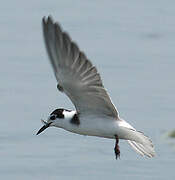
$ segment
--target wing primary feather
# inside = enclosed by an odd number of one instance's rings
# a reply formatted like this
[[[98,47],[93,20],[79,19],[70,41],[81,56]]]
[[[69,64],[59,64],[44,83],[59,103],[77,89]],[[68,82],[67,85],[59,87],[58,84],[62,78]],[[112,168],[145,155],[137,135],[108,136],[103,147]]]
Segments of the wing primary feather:
[[[49,42],[49,38],[50,38],[48,35],[48,29],[46,17],[44,17],[42,22],[43,28],[43,34],[46,48],[48,55],[51,61],[50,61],[52,66],[54,69],[55,72],[56,70],[56,68],[54,67],[56,67],[54,63],[54,59],[53,61],[54,58],[50,50]]]
[[[45,17],[43,19],[43,32],[45,43],[46,48],[48,53],[48,55],[50,58],[50,62],[54,70],[55,75],[57,71],[57,61],[54,60],[57,59],[56,54],[55,48],[54,44],[56,43],[53,43],[55,39],[55,35],[53,25],[53,21],[51,16],[50,15],[47,19],[47,21]]]
[[[75,42],[71,42],[71,47],[70,52],[71,50],[70,54],[71,68],[73,68],[73,66],[72,66],[74,62],[78,59],[79,55],[79,50],[77,44]]]

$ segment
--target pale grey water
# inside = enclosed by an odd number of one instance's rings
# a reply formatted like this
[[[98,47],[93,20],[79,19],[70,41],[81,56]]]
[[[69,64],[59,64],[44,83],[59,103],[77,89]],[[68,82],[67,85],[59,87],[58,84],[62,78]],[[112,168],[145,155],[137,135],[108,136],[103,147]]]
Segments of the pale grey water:
[[[171,0],[166,1],[160,0],[151,1],[147,0],[106,1],[102,0],[96,1],[72,1],[60,1],[56,0],[52,1],[32,0],[28,1],[10,0],[1,2],[0,11],[0,63],[0,94],[1,98],[0,105],[1,126],[0,131],[0,179],[10,180],[29,179],[45,180],[68,179],[95,179],[99,179],[162,180],[167,179],[171,180],[175,178],[175,142],[166,140],[163,135],[166,131],[175,128],[174,118],[175,86],[175,20],[175,1]],[[52,127],[39,136],[34,135],[41,126],[40,118],[45,118],[53,110],[58,107],[74,108],[67,97],[57,92],[56,87],[56,82],[47,58],[43,42],[41,27],[41,20],[43,16],[51,13],[55,20],[59,21],[62,25],[78,43],[81,48],[98,68],[113,101],[120,112],[120,115],[139,130],[143,131],[153,139],[158,157],[151,159],[146,159],[139,156],[124,142],[120,141],[121,153],[121,159],[116,161],[113,151],[114,141],[105,139],[75,135]]]

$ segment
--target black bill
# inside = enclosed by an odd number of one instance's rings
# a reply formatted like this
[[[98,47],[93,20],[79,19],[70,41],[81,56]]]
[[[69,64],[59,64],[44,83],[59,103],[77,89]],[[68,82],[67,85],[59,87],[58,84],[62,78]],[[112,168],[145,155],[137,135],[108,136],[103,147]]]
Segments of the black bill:
[[[42,127],[41,128],[37,133],[36,135],[40,134],[40,133],[49,127],[51,123],[48,123],[46,124]]]

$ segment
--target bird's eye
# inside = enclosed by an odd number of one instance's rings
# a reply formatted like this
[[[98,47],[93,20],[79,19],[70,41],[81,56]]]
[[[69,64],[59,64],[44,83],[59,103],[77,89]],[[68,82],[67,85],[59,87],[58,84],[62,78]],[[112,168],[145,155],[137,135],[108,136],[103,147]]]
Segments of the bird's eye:
[[[51,120],[55,120],[56,119],[55,115],[54,115],[50,117]]]

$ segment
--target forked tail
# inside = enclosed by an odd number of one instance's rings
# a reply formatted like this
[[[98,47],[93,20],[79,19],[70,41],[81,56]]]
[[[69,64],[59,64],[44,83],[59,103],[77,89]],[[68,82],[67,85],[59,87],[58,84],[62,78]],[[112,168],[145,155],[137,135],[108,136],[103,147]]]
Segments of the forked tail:
[[[142,132],[138,131],[137,131],[130,125],[125,121],[122,121],[120,125],[121,130],[123,133],[123,137],[120,138],[126,139],[133,149],[138,153],[143,156],[152,157],[156,156],[155,155],[155,152],[153,144],[149,137],[145,136]]]
[[[137,131],[134,132],[136,132],[136,136],[138,136],[141,141],[142,139],[142,143],[136,142],[137,141],[127,140],[128,142],[135,151],[141,155],[144,156],[150,157],[150,158],[155,156],[155,152],[154,147],[151,140],[142,133]]]

